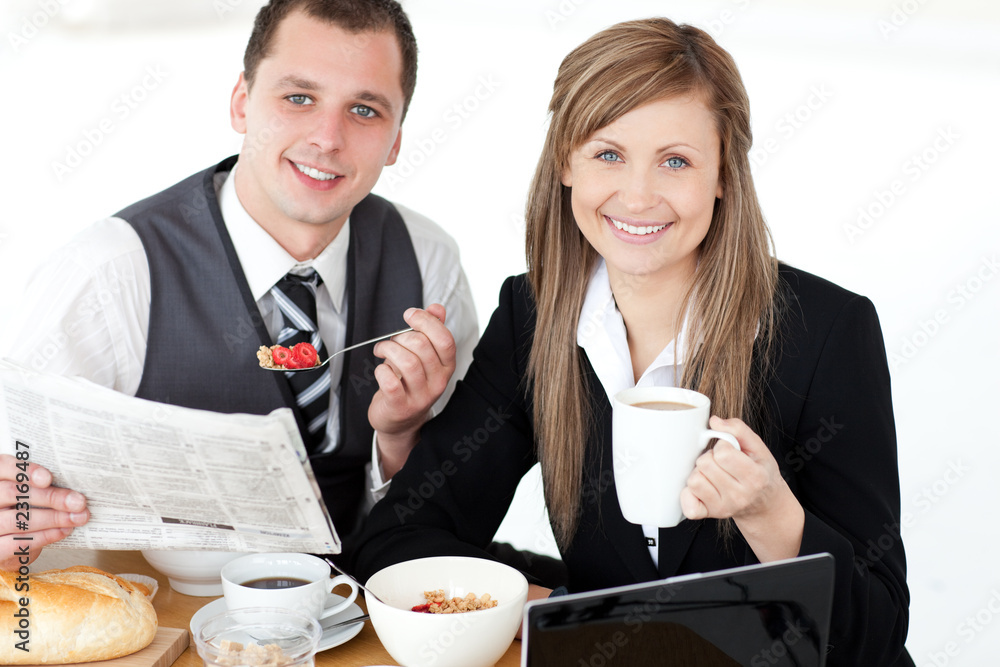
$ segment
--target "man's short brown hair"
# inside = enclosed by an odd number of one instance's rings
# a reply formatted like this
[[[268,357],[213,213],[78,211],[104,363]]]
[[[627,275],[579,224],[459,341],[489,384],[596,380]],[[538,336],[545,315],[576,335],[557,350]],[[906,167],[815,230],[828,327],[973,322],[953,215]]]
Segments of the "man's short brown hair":
[[[415,88],[417,69],[417,46],[410,21],[397,0],[271,0],[257,14],[244,57],[244,76],[248,89],[252,86],[257,67],[262,59],[266,57],[280,22],[292,11],[303,11],[307,16],[331,23],[353,34],[369,32],[391,31],[395,34],[402,58],[401,86],[404,98],[403,115],[404,118]]]

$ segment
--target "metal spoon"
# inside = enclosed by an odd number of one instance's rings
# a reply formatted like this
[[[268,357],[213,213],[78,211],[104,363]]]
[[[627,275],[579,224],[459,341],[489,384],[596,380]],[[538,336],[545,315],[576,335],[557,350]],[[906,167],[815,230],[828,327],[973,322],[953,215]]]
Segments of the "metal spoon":
[[[352,625],[359,622],[363,622],[369,619],[369,614],[363,614],[363,615],[337,622],[325,624],[321,620],[321,626],[324,632],[336,628],[349,625]]]
[[[379,336],[344,348],[332,354],[325,360],[317,365],[307,368],[290,369],[281,367],[274,367],[272,368],[261,366],[262,369],[270,371],[290,373],[309,371],[313,371],[323,367],[331,361],[334,357],[350,350],[393,337],[414,330],[411,328],[408,328]]]
[[[370,596],[379,602],[387,606],[390,606],[354,577],[341,569],[331,558],[323,557],[323,558],[336,572],[347,577],[356,584],[359,588],[365,592],[366,596]]]

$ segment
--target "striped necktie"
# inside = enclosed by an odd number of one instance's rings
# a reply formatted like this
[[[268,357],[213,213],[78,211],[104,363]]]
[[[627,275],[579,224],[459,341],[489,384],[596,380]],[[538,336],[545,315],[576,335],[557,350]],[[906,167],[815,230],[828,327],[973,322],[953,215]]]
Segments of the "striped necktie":
[[[316,290],[322,281],[316,271],[311,269],[303,275],[289,273],[273,287],[270,291],[285,320],[276,342],[289,349],[299,342],[310,342],[316,349],[322,362],[327,356],[317,328]],[[331,383],[328,365],[316,372],[285,373],[307,427],[307,433],[302,434],[308,452],[312,453],[321,450],[325,440],[330,404],[330,391]]]

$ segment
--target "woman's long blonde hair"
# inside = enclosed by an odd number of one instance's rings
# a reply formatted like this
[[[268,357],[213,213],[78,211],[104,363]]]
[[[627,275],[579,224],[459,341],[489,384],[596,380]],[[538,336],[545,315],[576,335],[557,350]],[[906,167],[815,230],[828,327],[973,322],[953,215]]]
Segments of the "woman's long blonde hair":
[[[685,298],[689,323],[680,384],[708,395],[715,415],[740,417],[754,425],[757,402],[750,400],[755,345],[760,347],[759,361],[769,359],[775,329],[777,270],[770,236],[754,190],[747,153],[752,144],[748,98],[733,58],[704,31],[660,18],[623,22],[600,32],[572,51],[561,63],[549,107],[550,125],[526,205],[526,250],[528,273],[537,308],[537,323],[529,360],[528,381],[533,395],[536,444],[542,466],[545,497],[555,537],[563,549],[569,545],[578,525],[583,481],[584,447],[593,426],[584,379],[584,357],[575,340],[588,280],[599,256],[579,231],[571,213],[570,190],[560,182],[572,151],[587,141],[593,133],[644,104],[674,96],[699,95],[713,113],[721,141],[720,178],[724,194],[717,200],[710,229],[704,240],[694,281]]]

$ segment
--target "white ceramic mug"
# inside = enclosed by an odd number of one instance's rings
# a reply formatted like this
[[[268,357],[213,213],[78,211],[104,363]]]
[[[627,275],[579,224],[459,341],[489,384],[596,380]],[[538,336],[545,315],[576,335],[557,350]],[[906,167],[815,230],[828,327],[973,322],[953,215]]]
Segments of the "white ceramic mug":
[[[679,499],[696,461],[711,439],[718,438],[739,449],[738,442],[733,435],[707,429],[711,401],[704,395],[691,390],[669,387],[642,387],[623,390],[614,396],[612,421],[613,469],[619,503],[625,518],[635,524],[668,527],[676,525],[684,518]],[[690,406],[682,409],[666,410],[641,407],[637,404],[666,402]]]
[[[313,555],[296,553],[267,553],[246,555],[231,561],[222,568],[222,588],[228,610],[250,607],[274,607],[299,611],[317,620],[331,616],[346,609],[357,597],[358,587],[349,577],[342,575],[331,577],[331,567],[326,561]],[[243,585],[256,580],[269,578],[287,578],[303,580],[308,583],[292,587],[270,589],[256,588]],[[337,604],[327,607],[327,600],[333,588],[341,583],[350,586],[351,592],[345,599]]]

